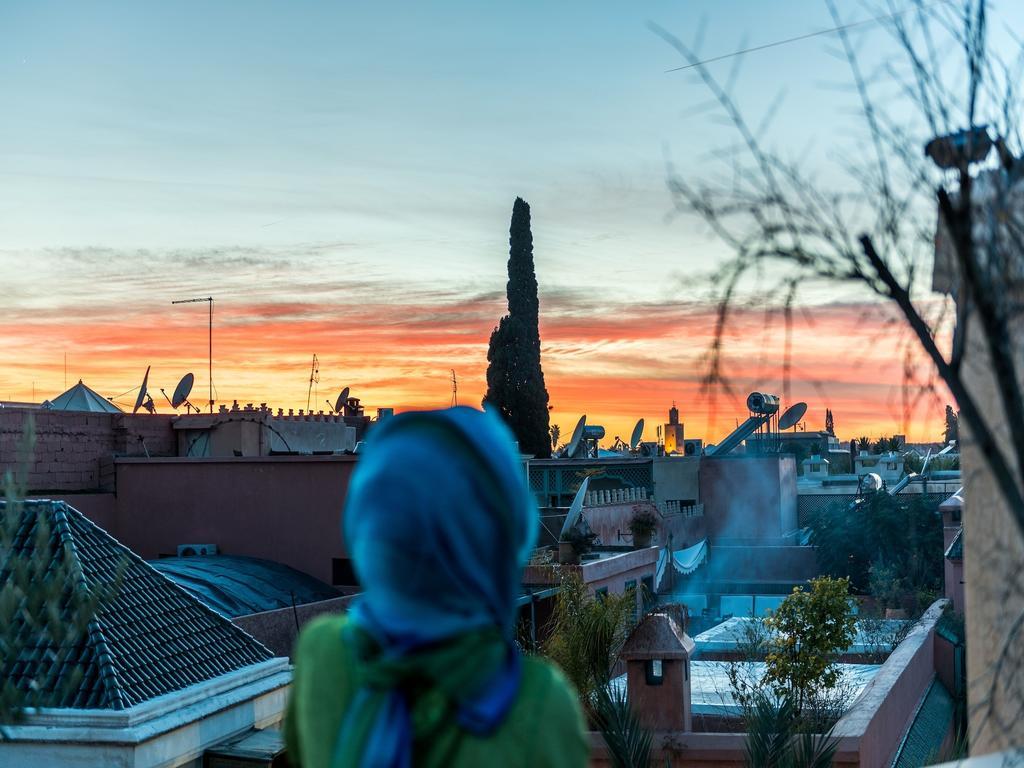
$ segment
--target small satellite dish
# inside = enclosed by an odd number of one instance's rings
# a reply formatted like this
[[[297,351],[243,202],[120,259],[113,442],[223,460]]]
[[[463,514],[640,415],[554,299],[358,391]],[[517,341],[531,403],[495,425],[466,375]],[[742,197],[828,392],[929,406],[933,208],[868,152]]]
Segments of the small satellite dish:
[[[585,498],[589,485],[590,477],[585,477],[572,502],[562,527],[560,535],[560,539],[574,527],[579,520],[582,510]]]
[[[578,449],[583,436],[584,429],[586,425],[586,415],[582,415],[573,431],[573,433],[565,452],[565,457],[572,458]]]
[[[861,477],[860,484],[860,489],[864,492],[876,492],[881,490],[883,486],[882,478],[876,473],[868,473]]]
[[[144,407],[148,391],[148,377],[151,366],[148,366],[136,400],[132,413],[134,414],[142,407]]]
[[[175,389],[171,403],[172,407],[176,409],[186,402],[194,384],[194,374],[188,371],[181,379]]]
[[[642,437],[645,422],[643,418],[640,418],[636,424],[632,432],[629,444],[630,449],[636,451]]]
[[[801,421],[807,410],[807,403],[803,402],[798,402],[786,410],[779,419],[778,428],[781,431],[789,429]]]
[[[341,413],[346,403],[349,396],[350,388],[345,386],[338,397],[333,410],[337,413]]]

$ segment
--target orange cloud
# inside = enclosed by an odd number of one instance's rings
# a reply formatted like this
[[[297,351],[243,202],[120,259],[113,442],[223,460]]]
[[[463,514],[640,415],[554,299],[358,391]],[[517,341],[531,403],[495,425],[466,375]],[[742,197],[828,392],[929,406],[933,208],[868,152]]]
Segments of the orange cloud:
[[[218,300],[214,315],[214,380],[218,402],[265,402],[274,407],[306,408],[312,354],[320,360],[320,381],[310,407],[319,410],[346,384],[371,409],[382,405],[402,409],[446,406],[450,401],[450,368],[457,369],[460,403],[478,405],[483,397],[488,336],[504,309],[503,295],[401,290],[368,281],[344,292],[311,292],[307,300]],[[725,371],[735,394],[702,386],[715,321],[713,307],[648,303],[615,304],[564,291],[542,296],[543,365],[553,408],[551,419],[567,433],[581,413],[606,427],[608,438],[627,435],[637,417],[647,419],[646,439],[652,439],[673,401],[679,405],[688,435],[717,441],[744,414],[743,397],[754,388],[783,393],[784,332],[780,319],[766,325],[763,312],[737,311],[724,351]],[[56,396],[64,387],[64,353],[68,353],[68,384],[80,378],[105,395],[119,395],[137,386],[147,365],[153,365],[150,381],[159,403],[159,386],[170,391],[185,370],[196,373],[196,401],[206,400],[207,307],[197,304],[188,309],[125,305],[117,310],[85,303],[71,308],[15,310],[0,320],[0,399],[29,400]],[[841,437],[888,434],[907,430],[914,438],[933,439],[941,432],[941,405],[928,398],[905,420],[903,329],[882,305],[832,304],[799,312],[792,331],[789,401],[808,401],[808,429],[822,427],[825,407],[833,409]],[[917,379],[927,379],[928,369],[919,359],[912,367]],[[129,406],[133,397],[128,393],[117,401]]]

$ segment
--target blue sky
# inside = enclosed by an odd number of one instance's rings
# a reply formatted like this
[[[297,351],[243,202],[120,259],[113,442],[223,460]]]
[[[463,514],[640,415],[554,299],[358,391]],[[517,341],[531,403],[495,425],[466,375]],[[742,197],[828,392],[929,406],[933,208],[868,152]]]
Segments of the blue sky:
[[[670,220],[665,155],[696,175],[708,167],[707,153],[729,139],[726,127],[705,115],[686,114],[708,94],[685,73],[665,73],[681,61],[646,25],[654,21],[690,42],[706,20],[701,53],[712,56],[833,26],[822,0],[689,0],[645,3],[330,3],[322,2],[138,3],[6,2],[0,5],[0,101],[0,263],[10,310],[57,324],[77,316],[138,329],[162,322],[169,299],[214,292],[242,324],[248,306],[303,302],[319,317],[329,304],[339,306],[336,323],[348,322],[344,308],[371,298],[385,306],[444,304],[482,298],[500,314],[511,203],[517,194],[532,203],[538,278],[553,310],[565,296],[587,297],[586,310],[627,317],[635,305],[677,307],[693,298],[691,275],[712,265],[723,250],[691,221]],[[756,120],[780,93],[785,96],[767,141],[821,164],[855,134],[855,101],[833,84],[850,81],[846,65],[825,51],[832,39],[817,38],[748,55],[736,84],[737,97]],[[63,344],[25,328],[19,339],[0,342],[0,359],[18,362],[0,372],[0,396],[25,395],[31,381],[42,378],[52,387]],[[146,349],[124,342],[89,345],[88,338],[75,344],[73,354],[98,381],[131,382]],[[870,60],[888,55],[889,38],[878,28],[861,28]],[[696,350],[658,352],[693,373]],[[600,348],[631,341],[624,336],[587,342],[595,368]],[[846,19],[872,16],[859,2],[840,1]],[[354,377],[373,367],[373,360],[344,360]],[[313,352],[296,339],[294,368]],[[711,66],[724,76],[733,64],[728,60]],[[292,306],[282,319],[303,314]]]

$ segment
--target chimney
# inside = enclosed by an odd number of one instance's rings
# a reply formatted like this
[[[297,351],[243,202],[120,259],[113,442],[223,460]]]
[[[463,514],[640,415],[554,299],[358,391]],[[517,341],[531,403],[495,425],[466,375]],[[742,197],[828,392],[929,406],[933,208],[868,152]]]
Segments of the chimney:
[[[648,615],[634,630],[626,641],[620,655],[627,668],[627,696],[631,706],[643,726],[654,731],[671,732],[691,732],[691,682],[690,661],[696,646],[673,614],[678,615],[678,611],[674,609]]]

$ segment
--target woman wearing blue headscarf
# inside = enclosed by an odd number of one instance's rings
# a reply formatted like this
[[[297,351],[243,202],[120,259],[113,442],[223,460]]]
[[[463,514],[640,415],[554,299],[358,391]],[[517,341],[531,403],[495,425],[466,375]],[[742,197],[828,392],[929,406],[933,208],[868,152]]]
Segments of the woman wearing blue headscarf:
[[[376,426],[352,476],[343,520],[344,539],[363,590],[346,616],[319,619],[304,630],[297,643],[294,678],[285,727],[289,761],[304,768],[400,768],[454,766],[578,767],[586,764],[588,753],[582,715],[575,693],[558,670],[540,658],[520,656],[512,639],[521,571],[535,543],[539,519],[509,432],[496,415],[462,407],[442,411],[403,413]]]

